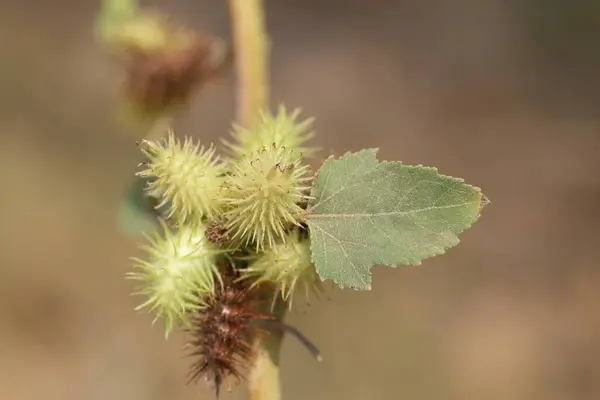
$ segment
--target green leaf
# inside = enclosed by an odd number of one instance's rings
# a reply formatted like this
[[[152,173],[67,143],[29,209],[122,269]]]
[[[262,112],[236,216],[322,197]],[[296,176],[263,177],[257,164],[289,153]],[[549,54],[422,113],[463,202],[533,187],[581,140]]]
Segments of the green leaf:
[[[156,204],[146,194],[144,189],[147,184],[147,179],[136,177],[134,181],[129,186],[120,207],[118,216],[122,232],[129,236],[140,236],[143,232],[150,233],[158,226],[157,214],[153,207]]]
[[[311,194],[313,198],[309,205],[308,225],[310,230],[312,257],[321,278],[333,280],[338,286],[366,290],[370,289],[371,283],[370,269],[375,265],[399,266],[420,264],[423,259],[441,254],[459,243],[458,235],[473,224],[477,219],[485,199],[479,188],[465,184],[463,180],[439,174],[435,168],[405,165],[399,162],[377,162],[375,148],[353,153],[349,153],[338,159],[328,158],[318,172]]]

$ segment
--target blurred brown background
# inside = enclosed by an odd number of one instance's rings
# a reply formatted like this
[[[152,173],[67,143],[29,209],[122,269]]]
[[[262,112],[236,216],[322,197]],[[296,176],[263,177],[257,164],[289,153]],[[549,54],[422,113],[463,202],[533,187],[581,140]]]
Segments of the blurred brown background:
[[[290,0],[269,2],[269,28],[273,38],[273,99],[317,117],[318,144],[337,153],[368,147],[381,147],[380,158],[431,165],[481,187],[492,201],[475,227],[462,235],[462,244],[445,255],[413,268],[374,268],[373,292],[331,291],[332,299],[301,308],[288,319],[319,345],[326,361],[318,366],[295,340],[286,340],[282,358],[284,399],[345,399],[600,400],[600,275],[597,252],[600,227],[600,181],[597,160],[600,149],[600,3],[592,1],[526,0]],[[119,126],[112,113],[120,75],[94,41],[92,29],[99,2],[67,0],[57,2],[3,0],[0,6],[0,183],[1,191],[0,290],[0,400],[211,399],[213,394],[200,387],[184,387],[188,361],[182,358],[180,335],[166,342],[160,326],[150,327],[151,316],[134,314],[133,283],[123,278],[130,267],[128,257],[137,254],[136,241],[120,234],[115,213],[139,159],[134,134]],[[233,115],[233,87],[230,76],[222,85],[206,89],[176,125],[178,132],[212,140],[227,132]],[[191,25],[229,39],[227,10],[221,0],[173,0],[150,2]],[[232,395],[242,399],[242,389]]]

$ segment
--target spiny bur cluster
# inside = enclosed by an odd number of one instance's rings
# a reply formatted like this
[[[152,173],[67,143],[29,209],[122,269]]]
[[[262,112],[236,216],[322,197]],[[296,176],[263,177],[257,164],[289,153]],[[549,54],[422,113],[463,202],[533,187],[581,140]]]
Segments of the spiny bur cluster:
[[[299,110],[289,113],[281,106],[276,115],[263,112],[259,124],[250,130],[236,127],[233,131],[235,142],[227,144],[229,154],[222,159],[213,145],[204,146],[190,138],[178,139],[172,131],[161,141],[142,141],[139,146],[145,158],[137,175],[146,180],[145,194],[153,199],[162,218],[162,229],[147,237],[146,258],[135,259],[137,269],[129,276],[142,282],[141,292],[147,299],[137,308],[154,311],[157,319],[164,319],[167,336],[177,326],[185,328],[192,338],[188,344],[197,360],[192,369],[192,381],[207,377],[217,388],[231,377],[239,378],[252,356],[251,344],[256,331],[253,324],[258,319],[269,319],[269,306],[264,316],[255,309],[256,300],[264,297],[265,290],[291,307],[294,293],[298,289],[306,294],[321,291],[321,283],[311,259],[305,217],[313,176],[303,157],[315,150],[305,145],[312,136],[310,129],[312,120],[298,121]]]

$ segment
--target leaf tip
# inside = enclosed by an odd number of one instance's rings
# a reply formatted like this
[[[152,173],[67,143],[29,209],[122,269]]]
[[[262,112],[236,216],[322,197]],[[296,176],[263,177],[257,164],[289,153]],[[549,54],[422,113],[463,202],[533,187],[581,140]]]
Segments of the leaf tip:
[[[480,206],[478,212],[478,217],[480,216],[482,212],[485,207],[491,204],[491,201],[485,194],[481,193],[481,199]]]

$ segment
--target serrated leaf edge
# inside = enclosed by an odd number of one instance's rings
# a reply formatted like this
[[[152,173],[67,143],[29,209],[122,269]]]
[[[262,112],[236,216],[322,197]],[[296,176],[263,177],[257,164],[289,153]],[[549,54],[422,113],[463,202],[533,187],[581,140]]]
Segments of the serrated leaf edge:
[[[323,163],[320,168],[316,171],[313,182],[313,187],[311,190],[311,201],[306,211],[306,217],[308,217],[314,209],[319,203],[313,205],[312,202],[315,198],[313,195],[314,187],[314,183],[319,179],[319,173],[323,168],[329,161],[341,161],[345,159],[350,156],[357,155],[363,153],[372,152],[376,162],[377,162],[375,169],[381,162],[377,158],[377,154],[380,148],[368,148],[354,152],[348,151],[339,157],[335,157],[334,155],[330,155]]]
[[[471,228],[479,218],[484,207],[492,202],[484,195],[479,187],[466,183],[464,178],[447,175],[440,173],[438,168],[421,164],[414,165],[408,164],[398,161],[378,160],[376,156],[378,163],[376,167],[378,169],[381,165],[396,164],[411,168],[418,168],[436,173],[441,178],[463,184],[474,191],[479,194],[479,211],[472,223],[468,226],[459,231],[453,232],[457,240],[455,244],[442,247],[441,251],[428,254],[416,262],[412,262],[405,264],[385,265],[387,264],[373,264],[368,267],[367,271],[369,279],[365,284],[364,288],[355,287],[339,284],[332,279],[327,277],[323,278],[319,272],[320,281],[332,280],[336,285],[342,289],[347,287],[356,290],[371,290],[372,274],[371,269],[377,266],[383,266],[391,268],[396,268],[404,266],[418,266],[422,264],[423,260],[430,259],[444,254],[450,249],[459,245],[461,241],[459,235]],[[333,156],[329,156],[315,175],[315,182],[318,177],[318,173],[328,160],[340,161],[351,155],[357,155],[363,152],[372,151],[377,155],[379,148],[370,148],[368,149],[363,149],[357,152],[347,152],[343,155],[337,158]],[[310,221],[311,211],[314,210],[319,203],[315,203],[309,208],[306,218],[310,230],[311,226]],[[316,265],[313,249],[313,243],[311,240],[311,261]],[[315,227],[324,232],[319,226]],[[470,204],[465,202],[463,205]],[[362,278],[359,279],[364,282]]]

